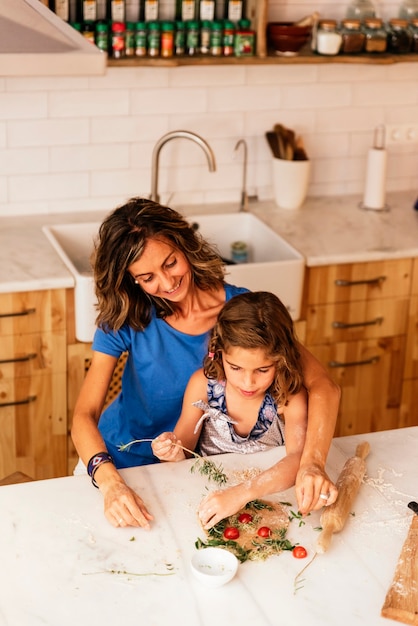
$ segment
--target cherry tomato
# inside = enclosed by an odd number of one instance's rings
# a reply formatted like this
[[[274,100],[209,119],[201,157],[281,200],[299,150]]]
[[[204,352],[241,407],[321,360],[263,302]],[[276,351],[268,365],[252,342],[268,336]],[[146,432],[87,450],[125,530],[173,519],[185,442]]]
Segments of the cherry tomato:
[[[247,513],[244,513],[240,515],[239,514],[238,521],[243,524],[247,524],[251,522],[253,518],[252,515],[251,515]]]
[[[302,546],[295,546],[292,552],[293,556],[296,558],[305,558],[307,555],[307,550]]]
[[[226,539],[234,540],[238,538],[240,535],[238,528],[234,527],[226,527],[223,534]]]
[[[259,528],[257,534],[261,537],[265,537],[263,538],[270,537],[271,533],[271,529],[268,527],[264,526]]]

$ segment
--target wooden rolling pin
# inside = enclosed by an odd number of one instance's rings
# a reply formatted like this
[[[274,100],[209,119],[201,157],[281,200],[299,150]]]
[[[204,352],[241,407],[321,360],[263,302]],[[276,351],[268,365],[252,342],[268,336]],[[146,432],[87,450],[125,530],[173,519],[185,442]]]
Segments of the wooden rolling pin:
[[[407,537],[403,545],[396,568],[392,583],[387,593],[384,604],[381,611],[381,616],[412,625],[418,625],[418,504],[415,502],[411,502],[407,505],[414,513]]]
[[[341,531],[351,510],[353,502],[357,494],[366,470],[365,459],[369,452],[370,447],[368,442],[363,442],[357,446],[355,456],[348,459],[345,464],[337,480],[336,485],[338,489],[338,496],[336,501],[331,505],[324,508],[320,519],[322,530],[318,538],[316,549],[318,553],[324,553],[329,547],[333,533]]]

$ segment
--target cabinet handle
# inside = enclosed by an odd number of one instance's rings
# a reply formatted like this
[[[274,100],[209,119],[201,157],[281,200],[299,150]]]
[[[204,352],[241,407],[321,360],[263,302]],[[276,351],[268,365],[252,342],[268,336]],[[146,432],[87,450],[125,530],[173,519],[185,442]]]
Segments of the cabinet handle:
[[[371,279],[367,279],[356,281],[350,281],[342,279],[335,279],[335,285],[337,286],[348,287],[358,285],[379,285],[387,279],[387,276],[381,276]]]
[[[0,408],[11,406],[16,406],[21,405],[28,404],[36,400],[38,396],[29,396],[23,400],[10,402],[0,403]]]
[[[335,328],[341,329],[345,329],[363,326],[367,326],[378,325],[382,324],[384,319],[383,317],[378,317],[373,320],[355,323],[350,323],[340,322],[336,321],[332,323],[332,327]]]
[[[328,364],[329,367],[334,368],[350,367],[352,366],[365,365],[377,363],[380,359],[380,357],[379,356],[375,356],[365,360],[360,361],[350,362],[346,362],[330,361]]]
[[[32,314],[36,312],[36,308],[32,308],[28,309],[23,310],[25,311],[10,313],[0,313],[0,318],[17,317],[22,316],[26,316]]]
[[[26,362],[31,360],[37,357],[37,353],[31,353],[22,357],[18,357],[11,359],[0,359],[0,364],[13,363],[22,362]]]

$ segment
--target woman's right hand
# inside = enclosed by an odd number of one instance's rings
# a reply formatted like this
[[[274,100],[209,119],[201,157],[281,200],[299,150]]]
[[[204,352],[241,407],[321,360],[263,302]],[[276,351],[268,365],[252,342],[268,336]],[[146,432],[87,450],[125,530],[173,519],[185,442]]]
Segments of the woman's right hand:
[[[154,455],[159,459],[163,461],[177,462],[185,459],[185,454],[181,447],[181,442],[173,432],[164,432],[152,441],[151,445]]]
[[[112,525],[116,527],[125,527],[130,526],[148,529],[151,528],[149,522],[154,519],[147,509],[141,497],[125,484],[121,478],[119,480],[106,483],[99,485],[104,497],[104,508],[105,516]]]

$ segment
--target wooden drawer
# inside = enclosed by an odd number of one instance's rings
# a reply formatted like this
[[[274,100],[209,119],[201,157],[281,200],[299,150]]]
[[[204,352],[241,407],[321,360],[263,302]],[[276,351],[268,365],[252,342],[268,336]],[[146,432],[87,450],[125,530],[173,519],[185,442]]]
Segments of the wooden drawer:
[[[416,257],[413,262],[412,281],[411,289],[411,293],[414,295],[418,295],[418,260]]]
[[[342,395],[335,436],[342,436],[398,428],[402,391],[402,381],[399,373],[402,369],[405,352],[406,337],[392,337],[370,340],[308,347],[317,358],[326,366],[331,376],[341,387]]]
[[[58,331],[53,333],[48,332],[18,335],[7,335],[2,337],[0,345],[0,379],[27,376],[38,374],[46,373],[52,370],[55,372],[66,372],[66,336],[64,331]]]
[[[37,479],[49,478],[67,475],[66,384],[65,372],[55,375],[37,375],[15,379],[0,379],[0,442],[1,446],[0,463],[0,478],[16,471],[20,471]]]
[[[385,298],[396,298],[406,296],[410,293],[412,270],[412,259],[402,259],[363,263],[334,265],[308,268],[308,283],[307,304],[322,304]]]
[[[416,295],[411,298],[410,304],[408,326],[408,339],[406,353],[404,377],[407,379],[414,378],[418,379],[418,295]]]
[[[401,299],[384,299],[323,305],[309,305],[306,312],[307,318],[306,345],[327,344],[344,341],[354,341],[372,338],[402,335],[406,333],[409,305],[408,297]]]
[[[50,290],[48,291],[39,291],[4,294],[0,294],[0,337],[17,334],[35,333],[41,331],[53,331],[65,329],[65,290]]]

